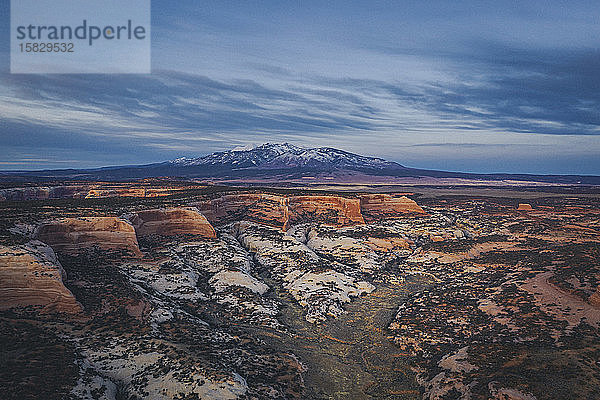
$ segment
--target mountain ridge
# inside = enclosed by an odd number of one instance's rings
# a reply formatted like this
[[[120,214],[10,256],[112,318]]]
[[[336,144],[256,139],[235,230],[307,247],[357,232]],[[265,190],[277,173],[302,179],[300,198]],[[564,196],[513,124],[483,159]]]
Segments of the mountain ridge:
[[[251,168],[258,167],[270,169],[304,167],[363,168],[404,168],[402,165],[379,158],[359,155],[330,147],[305,148],[286,143],[266,143],[252,148],[235,148],[231,150],[222,152],[216,152],[203,157],[191,158],[182,157],[168,162],[174,164],[188,166],[211,165],[230,165],[239,168]]]
[[[483,181],[517,181],[551,183],[574,185],[600,185],[600,176],[580,175],[547,175],[492,173],[484,174],[430,170],[406,167],[398,163],[380,158],[364,156],[329,147],[306,148],[287,143],[266,143],[258,146],[237,147],[227,151],[216,152],[204,156],[192,158],[183,157],[168,161],[143,165],[130,165],[85,169],[72,169],[29,171],[0,171],[0,179],[4,181],[36,179],[41,180],[64,179],[121,181],[136,179],[162,177],[190,179],[201,179],[244,182],[244,180],[287,181],[301,178],[327,175],[330,182],[335,182],[337,176],[360,173],[368,183],[369,176],[379,180],[383,177],[398,178],[424,178],[443,179],[450,178]]]

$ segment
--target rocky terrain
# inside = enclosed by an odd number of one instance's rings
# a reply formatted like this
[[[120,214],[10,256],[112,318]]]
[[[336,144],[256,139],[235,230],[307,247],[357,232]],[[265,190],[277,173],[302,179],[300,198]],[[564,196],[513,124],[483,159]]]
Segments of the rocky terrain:
[[[68,199],[80,199],[85,198],[89,199],[113,197],[128,197],[147,198],[162,197],[175,194],[184,190],[197,189],[205,187],[202,185],[196,185],[188,183],[183,184],[175,182],[163,182],[159,180],[147,179],[143,179],[138,181],[125,183],[103,182],[83,182],[79,181],[67,182],[57,182],[53,185],[51,184],[40,186],[28,183],[18,187],[12,187],[0,188],[0,202],[5,201],[22,201],[41,200]]]
[[[463,196],[423,196],[418,193],[313,193],[309,191],[263,191],[188,187],[166,196],[53,199],[2,203],[0,234],[0,389],[6,399],[194,399],[350,398],[427,399],[551,399],[594,398],[600,387],[600,305],[600,211],[596,197],[573,194],[520,198]]]
[[[247,220],[280,228],[286,231],[290,226],[308,221],[341,227],[350,225],[365,224],[365,218],[371,221],[386,218],[394,218],[405,214],[418,213],[424,213],[423,209],[414,201],[404,196],[394,196],[387,194],[368,194],[352,197],[328,195],[280,196],[261,193],[242,193],[222,196],[195,204],[204,215],[212,222],[220,223],[226,221]]]
[[[197,157],[181,157],[173,160],[144,165],[128,165],[89,169],[72,169],[29,171],[0,171],[0,183],[7,182],[11,185],[15,182],[24,182],[29,189],[0,188],[0,200],[64,198],[63,189],[48,187],[31,188],[30,182],[52,180],[58,182],[71,180],[104,181],[100,186],[86,184],[84,190],[74,188],[66,190],[73,192],[70,196],[94,198],[119,196],[146,197],[163,196],[176,193],[182,189],[178,185],[161,188],[152,187],[152,179],[160,181],[165,177],[182,178],[193,180],[204,179],[213,184],[217,182],[227,183],[236,182],[242,185],[257,183],[278,186],[292,184],[298,187],[306,187],[306,183],[365,183],[410,184],[455,185],[481,185],[502,186],[525,185],[539,186],[600,185],[600,177],[587,175],[479,174],[420,169],[407,167],[396,162],[352,153],[331,147],[306,148],[287,143],[266,143],[258,146],[245,146]],[[142,179],[142,185],[133,185],[129,188],[114,182],[129,181],[133,179]]]
[[[33,240],[23,245],[13,246],[0,246],[0,309],[5,310],[16,307],[30,307],[37,308],[42,312],[52,312],[77,314],[81,312],[82,308],[73,295],[63,284],[65,273],[52,248],[41,242]]]
[[[39,240],[51,246],[56,251],[64,253],[72,253],[76,254],[86,247],[96,247],[106,250],[120,250],[132,254],[139,254],[139,250],[134,227],[125,220],[115,217],[87,217],[64,218],[42,222],[35,230],[34,237]]]
[[[135,230],[136,235],[140,236],[157,235],[167,236],[184,235],[198,235],[207,238],[215,238],[216,236],[214,229],[203,215],[196,209],[192,207],[180,208],[169,208],[146,210],[137,212],[126,216],[133,226]]]

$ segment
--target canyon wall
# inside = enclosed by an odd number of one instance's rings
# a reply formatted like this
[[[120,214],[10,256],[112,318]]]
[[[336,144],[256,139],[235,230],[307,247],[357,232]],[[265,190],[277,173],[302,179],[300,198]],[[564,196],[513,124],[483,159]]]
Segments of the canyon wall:
[[[65,274],[52,249],[40,241],[32,241],[24,245],[14,246],[0,246],[0,310],[19,307],[33,306],[42,307],[42,311],[51,312],[78,313],[82,311],[82,307],[75,299],[72,293],[64,286],[63,281]]]
[[[135,231],[132,225],[118,217],[82,217],[80,218],[65,218],[41,223],[35,234],[36,239],[48,244],[57,252],[63,252],[69,254],[78,254],[84,249],[96,246],[106,250],[120,250],[133,255],[140,255]]]
[[[288,225],[304,222],[317,222],[337,226],[344,226],[361,224],[365,223],[361,212],[359,199],[336,196],[294,196],[288,198],[289,204],[289,212]]]
[[[194,203],[210,222],[224,222],[236,220],[246,220],[264,224],[286,230],[292,224],[304,222],[316,222],[338,226],[365,224],[361,212],[359,199],[336,196],[292,196],[288,197],[268,194],[253,193],[225,195],[211,200]]]
[[[288,216],[287,198],[275,195],[256,193],[242,193],[244,194],[225,195],[212,200],[196,203],[195,204],[203,215],[211,222],[216,222],[234,220],[248,220],[276,227],[283,228],[287,226]]]
[[[247,220],[280,228],[285,230],[291,225],[304,222],[317,222],[340,227],[361,224],[371,221],[384,218],[392,218],[407,214],[423,214],[424,210],[414,201],[404,196],[396,197],[386,194],[363,195],[358,198],[350,198],[338,196],[320,196],[312,195],[287,197],[267,194],[254,193],[250,194],[239,194],[225,195],[211,200],[195,203],[201,212],[213,223],[237,220]]]
[[[405,214],[410,213],[424,214],[424,210],[414,201],[405,196],[397,197],[387,194],[369,194],[360,196],[360,207],[365,220],[370,221],[379,219],[392,218]]]
[[[169,236],[185,234],[197,235],[208,238],[216,238],[215,231],[206,218],[196,208],[190,207],[180,207],[178,208],[169,208],[145,210],[128,215],[127,217],[131,222],[138,236],[155,235],[160,235]]]

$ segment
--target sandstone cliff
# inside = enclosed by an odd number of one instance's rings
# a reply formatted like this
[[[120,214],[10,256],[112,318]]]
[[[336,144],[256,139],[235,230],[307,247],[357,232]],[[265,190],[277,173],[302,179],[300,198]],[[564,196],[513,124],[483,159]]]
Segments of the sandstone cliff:
[[[257,193],[259,194],[247,194],[227,195],[214,199],[196,204],[204,215],[212,222],[222,222],[234,220],[247,220],[280,228],[286,230],[291,224],[303,222],[318,222],[338,226],[355,225],[364,223],[360,210],[359,200],[337,196],[293,196],[289,197]]]
[[[364,217],[368,221],[385,218],[392,218],[409,213],[414,213],[423,214],[424,210],[414,201],[405,196],[397,197],[387,194],[369,194],[360,196],[360,206]]]
[[[256,193],[247,193],[245,194],[227,195],[208,201],[197,203],[198,208],[206,217],[210,222],[218,222],[230,220],[248,220],[276,227],[283,228],[287,225],[288,215],[287,198],[275,195]]]
[[[185,234],[197,235],[208,238],[216,238],[216,232],[204,216],[195,208],[189,207],[187,208],[170,208],[146,210],[132,214],[128,217],[135,228],[136,234],[140,236],[151,235],[158,235],[169,236]]]
[[[82,311],[82,307],[75,299],[72,293],[64,286],[63,281],[65,274],[52,249],[40,241],[32,241],[24,245],[9,247],[0,245],[0,310],[18,307],[33,306],[39,306],[46,312],[78,313]]]
[[[365,222],[361,213],[360,202],[358,199],[347,198],[336,196],[295,196],[289,198],[289,218],[288,225],[304,222],[318,222],[336,226],[342,226],[362,224]]]
[[[78,254],[84,249],[96,246],[106,250],[121,250],[133,255],[141,255],[133,226],[118,217],[82,217],[80,218],[66,218],[42,223],[37,229],[35,235],[36,239],[48,244],[56,251],[71,254]]]
[[[520,203],[518,206],[517,210],[520,211],[532,211],[533,209],[531,205],[527,203]]]

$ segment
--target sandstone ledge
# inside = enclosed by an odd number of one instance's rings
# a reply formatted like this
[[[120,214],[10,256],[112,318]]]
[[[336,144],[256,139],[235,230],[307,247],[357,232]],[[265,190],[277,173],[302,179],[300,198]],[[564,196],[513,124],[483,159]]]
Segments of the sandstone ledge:
[[[80,254],[84,249],[96,246],[105,250],[120,250],[136,256],[141,255],[133,226],[118,217],[82,217],[80,218],[67,218],[44,222],[37,228],[35,235],[36,239],[48,244],[57,252],[61,252],[69,254]]]
[[[207,238],[216,238],[216,233],[212,226],[204,216],[196,208],[190,207],[182,207],[178,208],[167,208],[146,210],[137,212],[127,216],[133,225],[138,236],[155,235],[171,236],[188,234],[201,236]]]
[[[82,312],[82,307],[76,300],[71,292],[64,286],[63,281],[65,274],[52,249],[40,241],[32,241],[24,245],[8,247],[0,245],[0,310],[4,310],[17,307],[38,306],[45,312],[61,312],[74,314]]]

